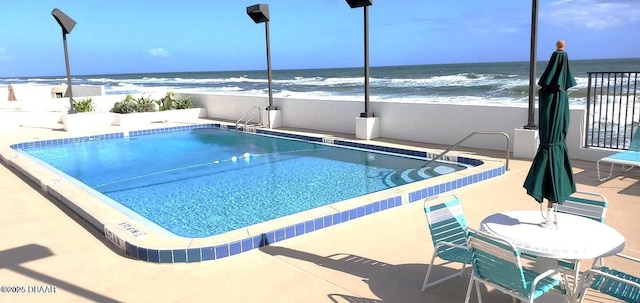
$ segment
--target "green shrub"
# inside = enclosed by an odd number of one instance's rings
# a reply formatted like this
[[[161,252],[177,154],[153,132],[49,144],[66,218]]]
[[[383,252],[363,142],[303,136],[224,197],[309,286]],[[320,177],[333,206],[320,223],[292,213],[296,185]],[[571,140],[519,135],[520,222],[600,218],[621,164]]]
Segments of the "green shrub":
[[[93,110],[92,99],[90,98],[86,99],[83,99],[79,101],[73,101],[73,105],[76,111],[79,112],[92,112]]]
[[[192,107],[192,103],[189,97],[182,99],[177,99],[172,91],[169,91],[164,97],[160,99],[155,101],[157,104],[160,111],[168,110],[173,109],[187,109]]]
[[[160,111],[168,110],[172,108],[173,102],[177,101],[176,100],[173,92],[169,91],[164,97],[160,99],[155,101],[157,104]]]
[[[176,101],[172,102],[171,108],[176,109],[186,109],[191,108],[192,104],[192,103],[189,96],[187,98],[175,100]]]
[[[125,99],[115,103],[110,112],[124,114],[138,112],[153,112],[157,110],[163,111],[173,109],[187,109],[192,107],[192,103],[189,97],[182,99],[176,99],[173,92],[169,91],[162,99],[154,100],[143,96],[135,100],[131,94],[127,95]],[[155,108],[157,103],[157,109]]]
[[[136,112],[137,108],[137,104],[132,95],[128,94],[125,98],[124,100],[116,102],[110,112],[121,114],[133,113]]]
[[[136,111],[139,112],[155,112],[156,110],[155,106],[154,101],[147,97],[142,96],[136,100]]]

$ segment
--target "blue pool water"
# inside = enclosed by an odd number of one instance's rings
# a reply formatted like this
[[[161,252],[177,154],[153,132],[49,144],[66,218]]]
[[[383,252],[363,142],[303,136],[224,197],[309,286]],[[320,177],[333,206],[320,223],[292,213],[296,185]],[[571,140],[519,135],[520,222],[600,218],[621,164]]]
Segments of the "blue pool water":
[[[453,163],[439,162],[422,169],[426,160],[383,153],[345,148],[313,142],[238,132],[216,128],[203,128],[116,139],[88,141],[42,147],[28,148],[24,151],[87,185],[175,234],[186,237],[207,237],[325,205],[463,169],[466,167]]]

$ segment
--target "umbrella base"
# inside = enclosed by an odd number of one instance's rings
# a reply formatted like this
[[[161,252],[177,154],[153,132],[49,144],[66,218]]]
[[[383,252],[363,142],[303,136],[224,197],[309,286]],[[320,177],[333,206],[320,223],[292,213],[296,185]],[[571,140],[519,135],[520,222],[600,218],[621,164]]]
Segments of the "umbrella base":
[[[546,216],[542,216],[546,219],[544,221],[539,224],[540,227],[550,229],[556,229],[557,231],[557,210],[554,203],[554,207],[550,208],[548,208]]]

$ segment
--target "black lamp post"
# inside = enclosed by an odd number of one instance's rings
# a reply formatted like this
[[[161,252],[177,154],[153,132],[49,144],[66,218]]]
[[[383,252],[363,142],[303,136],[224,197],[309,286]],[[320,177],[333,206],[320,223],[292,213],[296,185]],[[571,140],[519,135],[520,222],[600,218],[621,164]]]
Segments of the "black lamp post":
[[[532,0],[531,34],[530,51],[529,95],[528,112],[528,120],[527,125],[524,126],[524,129],[538,129],[534,122],[535,110],[535,98],[536,94],[535,90],[536,84],[536,64],[537,34],[537,22],[538,4],[538,0]]]
[[[347,0],[347,2],[351,8],[355,8],[362,7],[364,8],[364,71],[365,91],[364,90],[365,97],[365,108],[364,112],[360,114],[360,117],[374,117],[374,113],[370,111],[369,102],[369,60],[368,21],[368,6],[372,5],[372,0]]]
[[[68,53],[66,38],[66,35],[70,33],[75,26],[76,22],[57,8],[55,8],[51,13],[55,19],[61,27],[62,32],[66,69],[67,81],[70,105],[69,114],[76,113],[73,103],[72,90]]]
[[[272,85],[272,75],[271,68],[270,47],[269,24],[269,13],[268,4],[258,4],[247,7],[247,13],[249,16],[256,24],[265,22],[266,42],[267,68],[268,80],[269,107],[266,110],[274,110],[277,108],[273,106]]]

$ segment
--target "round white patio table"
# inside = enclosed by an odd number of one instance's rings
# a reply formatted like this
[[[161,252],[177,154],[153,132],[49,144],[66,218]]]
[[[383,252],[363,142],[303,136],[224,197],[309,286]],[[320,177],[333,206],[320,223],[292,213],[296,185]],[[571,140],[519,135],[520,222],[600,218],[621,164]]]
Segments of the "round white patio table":
[[[625,245],[625,239],[618,231],[606,224],[587,218],[569,214],[557,213],[557,223],[555,227],[548,228],[540,226],[545,220],[541,211],[533,210],[518,210],[497,213],[486,217],[481,223],[480,229],[485,232],[502,237],[515,245],[520,252],[538,257],[534,269],[539,272],[552,268],[557,268],[557,259],[573,261],[576,266],[575,273],[576,282],[579,277],[579,260],[591,260],[601,257],[613,255],[622,251]]]
[[[517,210],[497,213],[489,216],[481,222],[481,230],[505,238],[514,244],[521,252],[535,256],[559,259],[583,260],[612,255],[621,252],[625,245],[624,237],[615,229],[600,222],[580,216],[561,213],[557,213],[557,226],[550,228],[541,227],[540,224],[544,222],[544,217],[540,211],[532,210]]]

